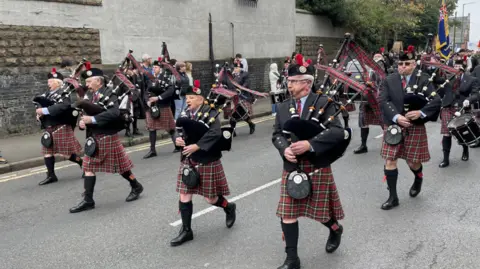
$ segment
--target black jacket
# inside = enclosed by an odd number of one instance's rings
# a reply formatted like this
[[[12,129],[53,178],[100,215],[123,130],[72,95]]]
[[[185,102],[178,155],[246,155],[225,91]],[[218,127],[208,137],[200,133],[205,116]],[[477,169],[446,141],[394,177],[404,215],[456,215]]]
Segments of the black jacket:
[[[443,90],[441,88],[439,91],[440,96],[442,96],[442,107],[448,107],[458,105],[456,106],[462,107],[463,101],[467,99],[471,102],[478,100],[479,88],[480,86],[477,78],[463,73],[463,77],[458,81],[454,81],[446,84]],[[459,86],[454,93],[453,88],[452,84],[456,86],[458,85],[459,82]]]
[[[189,158],[196,162],[205,164],[221,159],[222,155],[221,151],[212,151],[212,147],[222,138],[221,123],[219,117],[217,117],[215,122],[211,124],[210,128],[196,144],[201,148],[199,150],[191,155]],[[187,116],[191,118],[191,113],[187,110]],[[179,137],[179,133],[175,133],[175,138]],[[207,107],[202,110],[208,109]]]
[[[72,125],[72,128],[74,128],[76,124],[77,118],[72,115],[73,110],[71,107],[71,99],[68,97],[62,97],[61,101],[47,108],[49,113],[48,115],[44,115],[40,118],[42,123],[42,128],[53,127],[66,124]],[[46,91],[43,95],[52,100],[52,94],[57,93],[59,94],[60,88],[55,91]]]
[[[329,150],[336,147],[341,142],[344,140],[344,129],[341,124],[339,119],[336,117],[329,125],[326,131],[313,137],[309,141],[314,152],[307,151],[302,155],[297,157],[297,159],[305,159],[317,167],[319,167],[324,153]],[[296,165],[287,161],[284,155],[285,150],[289,147],[289,143],[283,134],[284,125],[291,117],[289,110],[289,101],[288,100],[277,105],[277,111],[272,138],[272,142],[279,152],[284,162],[284,169],[287,171],[292,171]],[[308,108],[313,105],[316,95],[317,94],[310,93],[307,98],[302,111],[302,118],[306,117],[308,113]],[[329,105],[320,119],[321,124],[328,119],[328,117],[334,114],[336,110],[333,106]],[[328,99],[324,94],[318,101],[314,108],[317,111],[324,106]]]
[[[98,94],[101,96],[97,102],[93,102],[94,98],[93,93],[90,91],[86,93],[87,98],[93,103],[103,102],[104,103],[108,103],[108,109],[96,115],[88,115],[94,117],[96,121],[96,124],[87,124],[87,135],[103,134],[107,135],[111,135],[115,134],[126,127],[120,116],[119,106],[116,95],[111,92],[113,91],[104,87],[98,90]],[[105,99],[108,97],[108,100]]]
[[[404,115],[404,105],[405,91],[402,87],[402,82],[400,74],[397,72],[388,76],[383,83],[380,90],[380,107],[382,111],[383,118],[383,122],[389,126],[390,125],[394,124],[393,119],[397,114]],[[420,110],[427,115],[421,122],[431,121],[435,121],[438,117],[441,106],[441,98],[437,95],[436,95]],[[428,82],[429,77],[423,73],[418,84],[417,82],[416,74],[417,70],[412,73],[408,86],[413,87],[413,85],[418,85],[419,89],[422,89]],[[426,92],[426,96],[430,96],[434,89],[430,83]]]
[[[173,85],[161,75],[156,77],[154,81],[148,81],[147,93],[145,96],[145,102],[148,102],[149,97],[153,97],[158,96],[161,98],[159,101],[155,102],[158,107],[170,107],[171,100],[173,99],[175,91],[175,86]],[[161,95],[156,95],[159,94]]]

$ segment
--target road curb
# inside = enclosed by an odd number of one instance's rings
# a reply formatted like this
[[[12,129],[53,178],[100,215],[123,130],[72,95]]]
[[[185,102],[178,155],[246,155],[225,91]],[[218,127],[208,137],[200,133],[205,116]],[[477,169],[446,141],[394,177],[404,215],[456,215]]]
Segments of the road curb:
[[[37,157],[16,162],[8,163],[4,165],[0,165],[0,174],[4,174],[18,171],[35,167],[44,165],[44,157]],[[126,147],[131,147],[136,145],[143,144],[149,142],[149,136],[141,136],[143,137],[132,138],[134,139],[125,140],[121,143]],[[266,111],[268,112],[263,112],[253,115],[252,118],[253,119],[266,116],[271,115],[271,111]],[[162,133],[161,135],[157,135],[157,140],[161,140],[169,138],[169,133]],[[64,161],[68,159],[60,155],[55,155],[56,162]],[[230,124],[228,120],[222,120],[222,126]]]

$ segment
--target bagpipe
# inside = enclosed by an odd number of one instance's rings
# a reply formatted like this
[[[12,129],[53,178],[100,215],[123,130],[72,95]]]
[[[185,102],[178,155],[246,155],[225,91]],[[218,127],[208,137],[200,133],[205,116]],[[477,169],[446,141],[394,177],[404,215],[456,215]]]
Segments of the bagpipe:
[[[181,114],[176,123],[176,129],[179,134],[184,140],[186,145],[196,144],[209,130],[212,124],[217,120],[218,116],[222,113],[223,109],[227,104],[227,99],[221,95],[210,91],[204,102],[199,109],[196,115],[194,115],[191,119],[186,112],[193,113],[188,107]],[[231,149],[233,128],[229,126],[221,127],[222,136],[212,148],[211,151],[228,151]]]
[[[57,91],[53,94],[48,96],[46,93],[39,95],[35,96],[32,101],[36,109],[41,108],[46,108],[53,105],[63,103],[65,98],[70,98],[71,94],[78,91],[80,95],[84,95],[83,88],[79,82],[79,78],[80,74],[84,67],[91,65],[84,57],[73,71],[69,78],[64,78],[62,87]],[[69,126],[70,124],[73,130],[76,126],[78,115],[74,109],[70,108],[67,112],[67,119]],[[44,129],[44,121],[40,119],[41,124]],[[55,68],[51,71],[56,72]]]

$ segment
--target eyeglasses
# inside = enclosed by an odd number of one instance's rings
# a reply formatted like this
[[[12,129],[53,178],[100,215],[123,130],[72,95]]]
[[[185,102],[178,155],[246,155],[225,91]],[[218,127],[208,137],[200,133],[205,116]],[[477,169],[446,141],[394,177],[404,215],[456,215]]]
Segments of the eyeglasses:
[[[398,66],[410,66],[412,63],[413,62],[398,62]]]

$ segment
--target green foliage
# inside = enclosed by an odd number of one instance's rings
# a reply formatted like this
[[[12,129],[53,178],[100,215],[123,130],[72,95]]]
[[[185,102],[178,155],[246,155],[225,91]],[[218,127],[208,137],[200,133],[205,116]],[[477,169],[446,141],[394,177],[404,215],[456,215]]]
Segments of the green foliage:
[[[437,34],[439,9],[443,0],[416,0],[412,1],[398,0],[297,0],[297,7],[309,10],[315,14],[327,16],[331,19],[334,26],[342,26],[354,33],[356,41],[362,45],[366,50],[375,51],[380,47],[390,44],[397,40],[404,41],[404,44],[413,45],[422,49],[426,45],[428,33]],[[452,13],[456,8],[457,0],[447,0],[447,8],[449,12],[449,17],[453,17]]]

